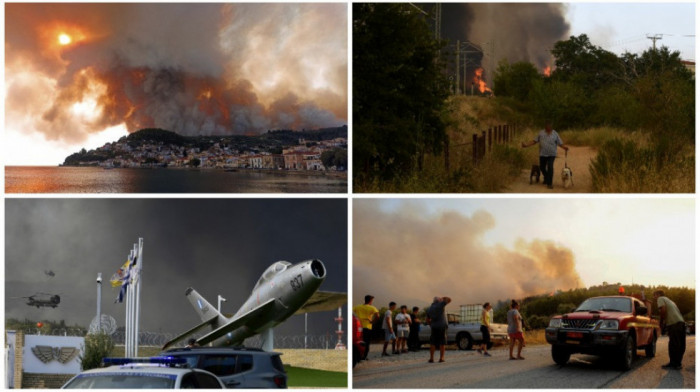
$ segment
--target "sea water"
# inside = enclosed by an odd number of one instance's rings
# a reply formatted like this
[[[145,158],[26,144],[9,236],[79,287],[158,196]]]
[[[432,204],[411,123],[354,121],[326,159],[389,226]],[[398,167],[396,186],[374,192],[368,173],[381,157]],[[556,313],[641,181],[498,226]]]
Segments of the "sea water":
[[[327,175],[305,174],[301,172],[240,170],[228,171],[217,169],[142,169],[123,168],[105,169],[99,167],[85,167],[5,166],[5,193],[12,193],[344,193],[348,191],[347,178]]]

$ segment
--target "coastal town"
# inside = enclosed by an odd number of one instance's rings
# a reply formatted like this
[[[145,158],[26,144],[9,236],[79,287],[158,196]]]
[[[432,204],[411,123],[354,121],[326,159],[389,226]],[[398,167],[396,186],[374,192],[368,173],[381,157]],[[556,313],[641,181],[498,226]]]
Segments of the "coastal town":
[[[241,169],[259,169],[301,171],[325,171],[344,172],[347,167],[347,127],[341,127],[340,131],[345,130],[345,135],[337,136],[338,131],[312,134],[302,132],[280,131],[257,136],[219,137],[184,137],[168,131],[151,129],[140,131],[90,151],[82,150],[66,158],[62,166],[100,166],[106,169],[118,168],[215,168],[232,170]]]

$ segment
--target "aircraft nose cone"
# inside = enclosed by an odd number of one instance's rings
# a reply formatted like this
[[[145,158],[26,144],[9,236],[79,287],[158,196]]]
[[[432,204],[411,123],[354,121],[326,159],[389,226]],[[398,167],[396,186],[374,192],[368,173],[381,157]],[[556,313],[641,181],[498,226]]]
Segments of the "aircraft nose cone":
[[[326,274],[326,270],[324,265],[320,260],[316,259],[313,259],[310,264],[312,273],[318,278],[324,278]]]

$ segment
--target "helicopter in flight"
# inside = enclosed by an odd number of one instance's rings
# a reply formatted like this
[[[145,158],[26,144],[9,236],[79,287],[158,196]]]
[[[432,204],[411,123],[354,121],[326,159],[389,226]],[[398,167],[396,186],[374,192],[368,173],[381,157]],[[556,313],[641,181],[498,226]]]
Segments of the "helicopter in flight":
[[[56,308],[59,304],[61,300],[60,296],[57,294],[39,293],[30,296],[20,297],[12,297],[17,299],[22,298],[27,300],[26,304],[30,306],[35,306],[38,308],[43,307],[47,307]]]

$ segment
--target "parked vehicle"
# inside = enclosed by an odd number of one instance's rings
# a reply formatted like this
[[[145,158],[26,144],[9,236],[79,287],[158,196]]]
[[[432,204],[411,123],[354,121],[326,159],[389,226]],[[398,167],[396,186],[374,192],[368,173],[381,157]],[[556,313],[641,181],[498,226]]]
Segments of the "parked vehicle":
[[[458,349],[463,350],[471,350],[474,344],[480,344],[483,338],[480,328],[480,323],[476,322],[463,323],[459,315],[448,313],[447,344],[456,344]],[[494,330],[491,334],[492,344],[494,339],[508,339],[507,330],[507,325],[503,324],[491,324]],[[429,324],[421,324],[419,334],[419,340],[421,344],[430,344],[431,329]]]
[[[154,358],[148,363],[133,363],[134,359],[124,358],[116,358],[120,364],[84,371],[69,380],[61,389],[189,389],[194,388],[225,389],[224,383],[212,373],[204,370],[181,367],[171,367],[177,364],[168,358]],[[111,358],[106,358],[108,363]]]
[[[650,317],[651,302],[628,296],[604,296],[590,298],[586,300],[573,312],[553,317],[545,333],[547,342],[552,345],[552,359],[559,365],[565,365],[573,353],[610,356],[616,360],[622,369],[629,370],[637,354],[637,350],[644,349],[647,357],[654,357],[656,352],[656,342],[661,333],[658,322]]]
[[[240,347],[193,347],[171,349],[163,352],[162,355],[185,359],[189,367],[202,369],[211,372],[221,379],[227,388],[287,388],[287,377],[279,352],[267,352],[260,349]]]
[[[687,321],[686,324],[686,334],[690,335],[694,335],[695,333],[695,325],[694,321]]]
[[[360,320],[353,314],[352,317],[352,343],[353,347],[352,358],[352,363],[353,367],[364,357],[366,349],[362,334],[363,334],[363,331]]]

